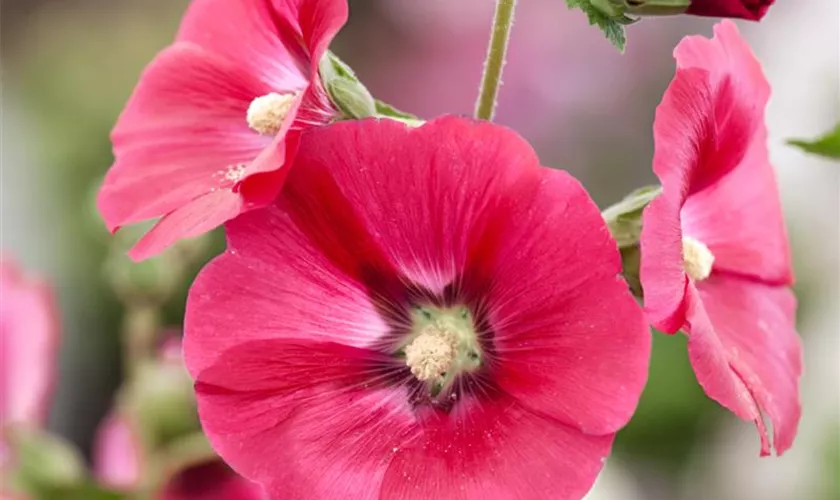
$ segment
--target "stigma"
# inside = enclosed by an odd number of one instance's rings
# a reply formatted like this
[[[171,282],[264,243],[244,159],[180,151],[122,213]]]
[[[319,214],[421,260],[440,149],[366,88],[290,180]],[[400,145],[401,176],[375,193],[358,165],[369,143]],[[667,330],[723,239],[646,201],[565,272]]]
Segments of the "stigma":
[[[682,242],[683,264],[686,274],[692,279],[696,281],[701,281],[706,279],[710,276],[715,258],[708,246],[698,240],[691,237],[683,237]]]
[[[263,135],[271,136],[276,135],[299,93],[290,93],[282,94],[273,92],[256,98],[249,105],[246,116],[248,125],[251,129]]]
[[[477,370],[481,366],[482,350],[478,341],[471,314],[464,305],[450,308],[426,307],[417,308],[413,313],[411,335],[404,349],[405,361],[411,372],[418,380],[429,383],[434,394],[449,385],[459,374]]]

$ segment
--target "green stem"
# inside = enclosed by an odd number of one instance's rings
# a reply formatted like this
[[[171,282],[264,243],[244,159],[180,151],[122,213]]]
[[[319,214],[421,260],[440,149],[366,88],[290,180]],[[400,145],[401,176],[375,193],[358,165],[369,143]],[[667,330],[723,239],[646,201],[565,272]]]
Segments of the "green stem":
[[[498,91],[501,81],[501,76],[504,64],[510,32],[513,21],[516,0],[497,0],[496,7],[491,35],[475,112],[476,119],[492,120],[494,113]]]
[[[129,376],[135,372],[137,367],[142,361],[154,358],[157,354],[156,345],[160,324],[160,310],[156,305],[146,304],[133,305],[129,304],[126,309],[123,321],[124,362]]]

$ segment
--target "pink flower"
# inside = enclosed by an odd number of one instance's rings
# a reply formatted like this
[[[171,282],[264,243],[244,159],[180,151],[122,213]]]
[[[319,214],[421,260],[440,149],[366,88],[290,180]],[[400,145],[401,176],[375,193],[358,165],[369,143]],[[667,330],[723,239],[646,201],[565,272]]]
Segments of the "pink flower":
[[[243,475],[266,485],[275,499],[474,498],[582,498],[609,454],[615,432],[630,419],[645,381],[651,340],[641,313],[620,277],[620,256],[595,205],[577,181],[564,172],[542,168],[532,149],[516,134],[494,125],[444,116],[414,130],[389,120],[340,123],[304,133],[294,168],[276,204],[226,224],[230,248],[202,271],[190,291],[185,324],[185,360],[196,381],[199,412],[205,431],[219,454]]]
[[[194,0],[187,11],[174,44],[162,51],[146,69],[112,133],[115,159],[99,194],[98,207],[110,230],[149,219],[163,217],[129,253],[137,260],[152,256],[179,239],[202,234],[248,210],[269,203],[280,190],[288,171],[282,166],[295,149],[293,133],[287,145],[287,132],[328,122],[337,114],[318,76],[318,64],[335,34],[348,18],[346,0]]]
[[[110,488],[121,490],[129,490],[138,486],[141,480],[144,465],[141,451],[142,447],[140,436],[129,419],[117,412],[113,412],[104,419],[98,430],[94,447],[94,471],[97,478],[102,484]]]
[[[40,427],[45,423],[54,386],[58,352],[59,332],[57,317],[52,292],[44,282],[25,276],[13,261],[2,258],[0,262],[0,420],[1,424],[22,423]]]
[[[671,334],[682,328],[688,335],[688,352],[697,377],[707,394],[742,418],[755,421],[762,438],[762,454],[769,454],[770,446],[762,415],[768,416],[774,431],[773,445],[779,455],[791,446],[800,416],[798,381],[801,371],[801,348],[794,324],[796,302],[789,288],[793,281],[789,248],[775,178],[768,156],[764,111],[771,90],[756,59],[732,22],[725,21],[715,26],[715,38],[687,37],[675,50],[678,70],[656,113],[654,170],[663,185],[663,193],[647,208],[643,219],[641,277],[649,320],[655,327]]]

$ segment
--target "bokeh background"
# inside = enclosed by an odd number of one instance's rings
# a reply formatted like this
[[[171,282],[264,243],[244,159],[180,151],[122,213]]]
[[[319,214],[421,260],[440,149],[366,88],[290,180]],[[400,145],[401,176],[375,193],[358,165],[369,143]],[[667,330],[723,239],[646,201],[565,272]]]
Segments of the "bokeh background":
[[[591,495],[593,499],[831,500],[840,498],[840,204],[840,165],[806,155],[784,144],[788,137],[815,137],[840,121],[840,7],[837,0],[780,1],[761,24],[739,24],[761,61],[774,90],[768,113],[772,161],[777,169],[794,253],[800,303],[799,326],[805,345],[806,373],[802,381],[804,412],[796,445],[782,458],[760,459],[757,432],[705,398],[692,376],[681,337],[656,336],[650,381],[635,419],[618,437],[615,453]],[[105,263],[113,245],[93,207],[93,194],[112,159],[108,135],[143,66],[171,40],[188,0],[1,0],[2,44],[0,67],[2,82],[2,250],[54,283],[61,309],[64,341],[50,427],[89,453],[95,429],[111,404],[122,370],[120,330],[124,310],[109,287]],[[514,128],[531,141],[545,165],[567,169],[579,178],[603,207],[633,188],[651,183],[652,125],[654,108],[675,71],[671,50],[685,33],[711,34],[711,19],[651,19],[630,27],[627,53],[620,56],[580,14],[566,11],[563,0],[521,0],[496,121]],[[492,0],[351,0],[351,20],[332,48],[353,67],[375,96],[426,118],[442,113],[472,113],[493,7]],[[166,323],[178,327],[189,275],[166,307]],[[218,234],[203,259],[220,247]]]

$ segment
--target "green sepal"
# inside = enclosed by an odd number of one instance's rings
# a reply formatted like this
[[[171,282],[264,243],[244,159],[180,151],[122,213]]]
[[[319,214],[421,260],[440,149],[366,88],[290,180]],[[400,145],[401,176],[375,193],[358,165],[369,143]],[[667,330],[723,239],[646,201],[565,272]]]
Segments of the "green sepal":
[[[620,201],[603,211],[602,214],[613,237],[616,241],[622,260],[622,274],[632,293],[637,297],[641,298],[643,294],[639,273],[641,257],[641,250],[639,245],[642,228],[642,218],[644,210],[661,192],[661,186],[646,186],[633,191]]]
[[[800,139],[793,139],[788,141],[788,144],[798,147],[805,152],[833,159],[840,159],[840,123],[834,129],[826,133],[820,137],[812,141]]]
[[[661,193],[661,186],[646,186],[633,191],[620,201],[603,211],[602,214],[608,226],[620,249],[637,245],[640,237],[642,226],[642,217],[643,211],[648,204]]]
[[[690,6],[691,0],[645,0],[641,1],[637,0],[631,1],[624,0],[624,12],[627,13],[640,16],[663,16],[683,14]]]

